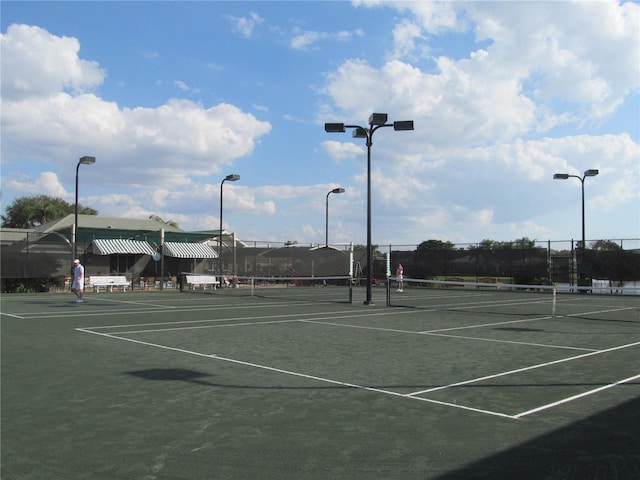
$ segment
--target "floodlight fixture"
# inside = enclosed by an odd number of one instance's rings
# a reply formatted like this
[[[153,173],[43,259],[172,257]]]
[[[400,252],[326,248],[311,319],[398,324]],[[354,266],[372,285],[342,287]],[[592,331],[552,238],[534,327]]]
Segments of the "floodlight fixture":
[[[394,121],[393,126],[395,131],[407,131],[414,130],[414,123],[411,119],[410,121]]]
[[[388,114],[384,113],[372,113],[369,118],[369,125],[377,126],[381,126],[387,124]]]
[[[367,132],[364,128],[360,127],[357,127],[353,129],[352,133],[352,137],[355,138],[367,138]]]
[[[586,238],[585,237],[585,191],[584,187],[586,177],[593,177],[599,174],[599,169],[589,169],[584,172],[582,177],[565,173],[558,173],[554,174],[553,179],[558,179],[565,180],[569,178],[577,178],[581,183],[581,206],[582,228],[582,241],[580,249],[581,254],[580,257],[581,262],[584,263],[585,257]],[[579,287],[581,283],[586,283],[587,279],[579,277]],[[578,275],[585,276],[584,272]]]
[[[344,123],[325,123],[325,131],[329,133],[344,133],[345,131],[345,127]]]
[[[96,163],[96,158],[93,156],[84,156],[79,159],[76,167],[75,186],[75,197],[74,218],[74,222],[72,230],[72,258],[77,258],[77,254],[76,250],[77,244],[78,218],[78,193],[79,175],[79,171],[80,165],[90,165]]]
[[[240,174],[230,174],[225,177],[222,181],[220,187],[220,207],[219,226],[218,249],[218,267],[219,273],[222,277],[223,264],[222,266],[222,243],[223,221],[223,186],[226,181],[236,181],[240,179]]]
[[[374,132],[383,127],[394,127],[394,130],[401,131],[414,130],[413,121],[399,121],[392,123],[387,123],[389,116],[385,113],[374,113],[369,116],[368,127],[364,127],[356,125],[346,125],[343,123],[325,123],[325,131],[331,133],[344,132],[346,128],[353,129],[352,134],[353,138],[362,138],[366,139],[367,153],[367,244],[366,248],[367,264],[367,272],[366,299],[364,303],[367,305],[373,305],[371,288],[373,280],[372,276],[373,270],[372,225],[372,221],[371,178],[371,155],[372,139]]]
[[[325,247],[329,248],[328,247],[328,218],[329,206],[328,201],[330,194],[334,193],[335,194],[340,194],[345,192],[345,189],[341,187],[338,187],[333,189],[326,194],[326,202],[325,229]]]

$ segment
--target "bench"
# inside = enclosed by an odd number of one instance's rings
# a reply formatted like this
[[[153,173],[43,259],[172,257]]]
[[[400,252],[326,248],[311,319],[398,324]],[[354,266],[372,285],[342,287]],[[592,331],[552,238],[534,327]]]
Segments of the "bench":
[[[192,289],[200,288],[205,289],[210,285],[214,290],[220,285],[220,282],[216,280],[216,277],[211,275],[186,275],[186,284]]]
[[[103,287],[107,289],[107,291],[112,292],[114,287],[117,287],[121,289],[121,291],[126,291],[126,288],[130,285],[126,277],[127,276],[90,276],[89,279],[89,286],[93,288],[95,292],[99,292],[100,288]]]
[[[477,288],[479,289],[484,288],[493,288],[498,289],[499,285],[497,279],[492,277],[480,277],[482,278],[478,278],[477,283],[478,282]]]

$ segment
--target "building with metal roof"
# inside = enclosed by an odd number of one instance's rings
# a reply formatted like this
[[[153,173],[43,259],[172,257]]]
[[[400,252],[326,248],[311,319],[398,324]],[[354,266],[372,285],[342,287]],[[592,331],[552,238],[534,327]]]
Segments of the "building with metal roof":
[[[29,229],[0,228],[1,279],[48,278],[64,278],[69,275],[73,260],[77,255],[85,266],[85,275],[125,275],[134,283],[143,279],[170,279],[182,271],[202,273],[213,272],[219,268],[217,251],[220,234],[219,230],[189,232],[155,219],[138,219],[89,215],[78,215],[78,225],[76,233],[76,255],[72,251],[72,236],[75,216],[71,214],[54,221]],[[223,248],[228,248],[232,235],[223,231]]]

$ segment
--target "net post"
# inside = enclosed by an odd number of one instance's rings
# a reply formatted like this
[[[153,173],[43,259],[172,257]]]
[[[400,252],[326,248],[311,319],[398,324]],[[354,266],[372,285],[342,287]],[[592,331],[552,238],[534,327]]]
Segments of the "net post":
[[[386,254],[386,306],[389,307],[391,306],[391,290],[390,286],[391,278],[391,260],[390,255],[392,247],[393,246],[389,245],[389,250]]]
[[[353,270],[354,262],[354,249],[353,242],[350,242],[349,251],[349,303],[353,305],[353,288],[354,268]]]
[[[391,277],[389,276],[387,276],[386,287],[386,306],[389,307],[391,306],[391,289],[390,285],[391,281]]]

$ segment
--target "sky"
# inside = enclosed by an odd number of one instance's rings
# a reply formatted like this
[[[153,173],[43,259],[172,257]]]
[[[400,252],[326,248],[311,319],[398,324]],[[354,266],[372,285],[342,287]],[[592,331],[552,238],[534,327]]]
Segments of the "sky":
[[[96,209],[100,215],[145,219],[154,214],[189,231],[219,229],[222,187],[224,228],[246,241],[317,243],[367,243],[367,148],[364,140],[346,133],[326,133],[323,123],[338,122],[368,128],[371,113],[388,113],[388,122],[414,120],[415,131],[375,130],[370,153],[372,242],[378,245],[415,245],[431,239],[461,243],[528,238],[536,241],[581,239],[582,186],[584,186],[586,240],[640,238],[640,3],[611,1],[458,1],[436,2],[366,1],[111,1],[4,1],[0,2],[2,213],[15,198],[44,194],[75,203],[76,166],[81,156],[95,156],[96,163],[79,167],[79,204]],[[553,181],[554,172],[582,176],[587,169],[599,169],[599,176]],[[238,182],[221,182],[230,174],[240,175]],[[337,186],[346,189],[343,194],[328,194]]]

